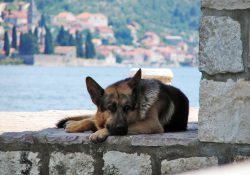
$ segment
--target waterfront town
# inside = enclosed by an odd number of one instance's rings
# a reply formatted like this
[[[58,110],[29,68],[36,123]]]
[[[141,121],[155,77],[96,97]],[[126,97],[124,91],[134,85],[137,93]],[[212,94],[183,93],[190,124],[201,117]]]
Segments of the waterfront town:
[[[196,66],[197,62],[198,42],[198,32],[189,34],[185,33],[181,35],[176,35],[169,33],[158,33],[151,31],[139,32],[142,26],[137,21],[132,21],[119,31],[115,30],[113,26],[109,20],[109,16],[102,13],[93,13],[86,11],[76,14],[66,11],[62,11],[46,20],[46,15],[40,13],[34,0],[26,1],[0,2],[0,62],[9,59],[20,59],[24,63],[37,65],[57,64],[59,59],[61,64],[72,62],[76,65],[83,63],[88,60],[89,65],[94,64],[111,65],[122,65],[155,66],[159,67],[164,66]],[[28,33],[35,35],[34,43],[29,41]],[[33,61],[25,61],[26,57],[22,56],[33,55]],[[53,42],[53,48],[49,48],[49,41]],[[54,39],[47,39],[52,35]],[[30,42],[32,46],[25,46]],[[82,61],[73,61],[80,59]]]

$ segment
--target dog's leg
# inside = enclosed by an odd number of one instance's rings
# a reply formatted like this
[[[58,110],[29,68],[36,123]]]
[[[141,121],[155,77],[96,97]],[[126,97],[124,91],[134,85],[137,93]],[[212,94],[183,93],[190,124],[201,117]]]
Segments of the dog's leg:
[[[92,119],[96,116],[94,115],[82,115],[80,116],[75,116],[69,117],[59,120],[56,124],[57,128],[63,128],[65,127],[65,123],[69,121],[78,121],[86,119]]]
[[[154,107],[152,107],[148,112],[146,118],[147,119],[137,121],[137,122],[130,124],[129,125],[128,130],[128,134],[148,134],[163,133],[164,131],[164,129],[161,124],[158,118],[158,110]]]
[[[96,130],[95,126],[94,119],[85,119],[77,121],[70,120],[65,123],[65,131],[69,133],[82,132],[91,130],[94,131]]]
[[[106,139],[110,134],[107,128],[102,128],[104,129],[97,130],[95,133],[91,134],[89,138],[92,142],[97,143],[105,141]]]

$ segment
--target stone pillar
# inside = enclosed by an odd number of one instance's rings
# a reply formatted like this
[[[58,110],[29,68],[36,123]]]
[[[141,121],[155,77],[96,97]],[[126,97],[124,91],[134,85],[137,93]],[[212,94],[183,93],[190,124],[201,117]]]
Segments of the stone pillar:
[[[200,100],[199,123],[199,138],[201,142],[239,143],[250,144],[250,59],[249,51],[250,13],[250,0],[202,0],[202,13],[200,25],[199,67],[199,69],[202,73],[202,79],[200,83]]]

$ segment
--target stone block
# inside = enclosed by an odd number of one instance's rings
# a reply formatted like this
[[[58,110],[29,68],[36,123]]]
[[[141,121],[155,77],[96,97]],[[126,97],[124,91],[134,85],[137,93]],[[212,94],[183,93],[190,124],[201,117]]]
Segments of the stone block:
[[[136,146],[169,146],[178,145],[187,146],[197,141],[197,128],[194,129],[196,130],[190,130],[183,132],[178,132],[158,134],[144,135],[137,135],[133,136],[131,143],[131,145]]]
[[[204,71],[208,74],[213,75],[219,73],[225,73],[229,72],[232,73],[243,72],[244,68],[242,58],[242,53],[243,51],[241,37],[241,30],[240,23],[236,21],[229,17],[204,16],[201,18],[200,33],[200,37],[199,60],[199,67],[200,71]]]
[[[250,81],[239,80],[235,82],[229,79],[227,82],[218,82],[211,80],[202,80],[200,84],[200,107],[198,125],[198,137],[200,141],[207,142],[237,143],[241,143],[250,144],[250,116],[249,118],[250,110]]]
[[[218,165],[218,161],[217,157],[213,157],[215,156],[211,157],[198,157],[182,158],[171,160],[163,160],[161,163],[161,174],[172,174],[181,173],[186,171],[195,170],[208,167],[216,166]]]
[[[0,174],[3,175],[25,174],[30,175],[35,175],[39,174],[40,160],[38,157],[38,153],[29,152],[15,151],[8,151],[6,152],[0,152]]]
[[[235,157],[234,155],[233,162],[236,163],[247,161],[250,161],[250,156],[248,156],[236,155]]]
[[[34,137],[37,138],[35,139],[42,143],[57,144],[71,145],[72,144],[86,144],[90,143],[89,138],[90,132],[78,133],[66,133],[63,129],[49,128],[47,129],[45,129],[37,133],[34,133]]]
[[[240,9],[249,9],[250,7],[250,0],[202,0],[201,3],[202,7],[210,8],[220,10],[225,9],[229,10]]]
[[[93,157],[84,153],[68,153],[64,154],[59,152],[53,152],[50,156],[49,167],[49,171],[50,175],[59,175],[63,174],[68,175],[76,174],[87,175],[93,174],[94,170],[94,164],[93,166],[94,161]]]
[[[120,175],[124,174],[129,175],[150,175],[152,174],[152,170],[150,156],[146,154],[141,154],[139,155],[135,153],[136,154],[129,154],[121,152],[115,151],[110,151],[106,153],[105,153],[103,157],[104,161],[104,166],[103,168],[104,174],[109,175],[107,174]]]

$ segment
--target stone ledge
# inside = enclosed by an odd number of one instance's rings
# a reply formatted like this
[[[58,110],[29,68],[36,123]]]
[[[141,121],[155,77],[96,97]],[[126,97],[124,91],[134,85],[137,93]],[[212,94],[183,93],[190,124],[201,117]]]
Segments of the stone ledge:
[[[201,6],[203,7],[216,9],[219,10],[225,9],[228,10],[245,9],[249,9],[250,7],[250,1],[248,0],[202,0],[201,2]]]
[[[36,131],[14,132],[5,132],[0,135],[0,143],[10,144],[19,143],[25,144],[26,143],[33,144],[37,143],[42,144],[60,144],[64,145],[83,144],[94,144],[89,141],[89,136],[92,132],[78,133],[65,133],[63,129],[49,128],[40,131]],[[124,144],[134,146],[151,146],[149,147],[166,146],[180,145],[187,146],[193,142],[197,141],[198,134],[197,129],[197,124],[193,124],[193,130],[189,130],[185,132],[169,133],[160,134],[144,135],[140,135],[118,136],[109,136],[106,141],[107,144],[119,144],[117,145]]]

